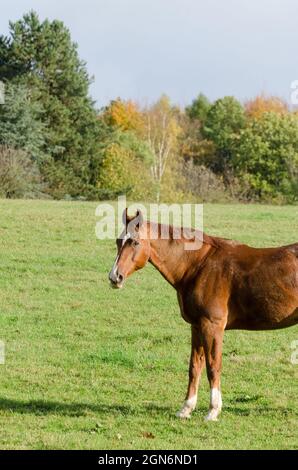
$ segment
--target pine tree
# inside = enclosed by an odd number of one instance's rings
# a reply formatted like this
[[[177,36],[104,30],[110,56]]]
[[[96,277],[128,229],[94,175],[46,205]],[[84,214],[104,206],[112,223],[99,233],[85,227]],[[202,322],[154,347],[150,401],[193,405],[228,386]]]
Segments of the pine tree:
[[[5,102],[0,107],[0,145],[25,151],[32,160],[40,164],[45,160],[46,156],[43,151],[44,143],[44,139],[43,135],[45,127],[41,121],[42,108],[40,107],[39,103],[31,101],[28,89],[24,86],[7,83],[5,89]]]
[[[70,33],[61,21],[55,20],[51,22],[47,19],[41,23],[35,12],[31,12],[15,23],[10,22],[10,34],[9,38],[1,37],[0,42],[0,80],[12,79],[14,83],[25,85],[31,92],[32,100],[39,103],[43,109],[42,119],[45,126],[44,139],[44,152],[50,156],[46,163],[42,164],[41,170],[49,182],[51,193],[56,197],[62,197],[66,192],[72,196],[87,194],[92,184],[92,170],[98,157],[98,143],[100,128],[94,104],[88,94],[90,82],[85,63],[79,58],[76,44],[72,42]]]

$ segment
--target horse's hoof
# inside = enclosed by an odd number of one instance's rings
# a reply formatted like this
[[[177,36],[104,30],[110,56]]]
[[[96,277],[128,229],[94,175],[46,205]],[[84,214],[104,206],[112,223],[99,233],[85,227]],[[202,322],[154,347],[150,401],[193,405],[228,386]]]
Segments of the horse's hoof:
[[[211,421],[213,422],[218,421],[218,417],[220,412],[220,410],[219,410],[214,409],[210,410],[208,414],[205,418],[206,423],[207,422]]]
[[[176,413],[176,417],[177,417],[181,419],[190,419],[191,415],[191,411],[193,410],[187,409],[183,409],[181,410]]]

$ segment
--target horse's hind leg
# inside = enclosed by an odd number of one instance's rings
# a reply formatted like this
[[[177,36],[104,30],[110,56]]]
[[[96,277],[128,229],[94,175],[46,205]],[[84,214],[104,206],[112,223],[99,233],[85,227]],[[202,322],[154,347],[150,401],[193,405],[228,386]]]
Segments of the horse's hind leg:
[[[217,324],[206,319],[202,323],[202,333],[206,362],[207,374],[210,386],[210,406],[208,415],[206,417],[206,421],[216,421],[221,411],[222,405],[222,401],[220,387],[220,378],[222,363],[222,347],[224,328],[221,324]]]
[[[193,326],[191,327],[192,335],[192,340],[190,360],[189,367],[189,379],[188,388],[185,400],[181,410],[177,413],[177,417],[184,418],[190,418],[191,413],[194,409],[196,405],[198,388],[201,374],[205,362],[203,345],[201,341],[201,337],[197,328]]]

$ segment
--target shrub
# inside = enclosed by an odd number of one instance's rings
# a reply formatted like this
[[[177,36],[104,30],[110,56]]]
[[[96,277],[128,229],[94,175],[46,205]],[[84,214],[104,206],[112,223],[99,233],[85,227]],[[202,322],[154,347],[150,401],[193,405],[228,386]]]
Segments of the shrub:
[[[32,197],[34,194],[39,192],[41,188],[40,183],[40,176],[36,165],[32,161],[26,152],[24,151],[4,146],[0,146],[0,196],[7,198]]]
[[[195,165],[192,160],[190,160],[184,164],[183,173],[185,180],[185,191],[193,195],[198,200],[204,202],[226,201],[230,198],[230,194],[226,189],[222,176],[218,176],[208,168],[202,165]]]

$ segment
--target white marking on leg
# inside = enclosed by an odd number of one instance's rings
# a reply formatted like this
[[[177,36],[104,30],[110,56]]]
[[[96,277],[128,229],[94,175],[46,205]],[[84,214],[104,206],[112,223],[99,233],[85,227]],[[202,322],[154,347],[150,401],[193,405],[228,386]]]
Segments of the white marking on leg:
[[[208,414],[205,419],[207,421],[216,421],[221,411],[222,407],[222,399],[220,390],[216,388],[212,388],[210,392],[210,409]]]
[[[177,412],[176,416],[180,418],[190,418],[191,414],[191,413],[195,408],[197,401],[197,395],[195,395],[185,400],[185,401],[180,411],[178,412]]]

